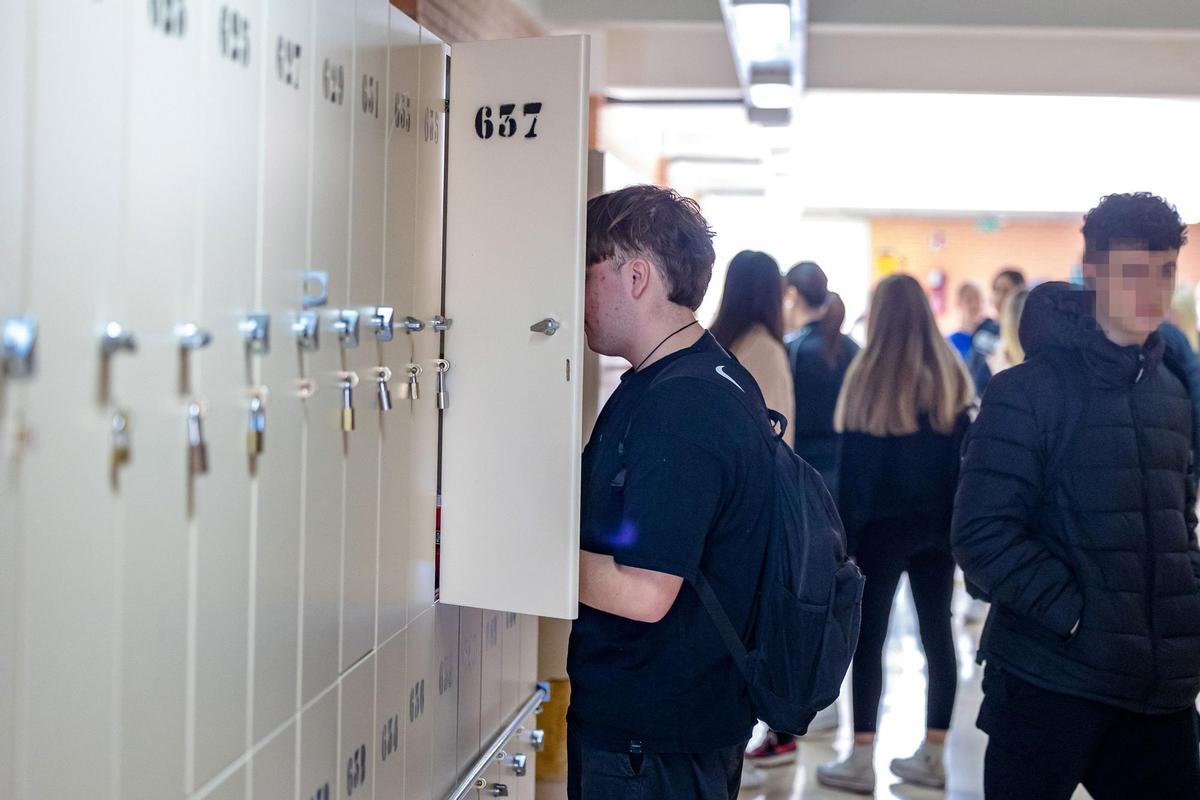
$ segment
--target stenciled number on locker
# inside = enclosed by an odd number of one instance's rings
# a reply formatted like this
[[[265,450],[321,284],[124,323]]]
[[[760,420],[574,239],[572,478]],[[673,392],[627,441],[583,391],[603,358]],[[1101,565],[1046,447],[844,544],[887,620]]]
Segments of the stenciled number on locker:
[[[331,793],[329,784],[325,783],[312,794],[310,800],[331,800]]]
[[[353,751],[347,763],[347,796],[353,795],[355,791],[363,787],[367,780],[367,770],[366,749],[365,745],[361,745]]]
[[[389,756],[396,754],[398,751],[400,739],[399,732],[399,715],[393,715],[384,722],[381,732],[381,757],[383,761],[387,760]]]
[[[344,101],[345,87],[345,69],[343,65],[337,64],[326,58],[323,65],[323,93],[326,100],[336,105],[342,105]]]
[[[168,36],[182,37],[186,34],[187,22],[187,5],[186,0],[149,0],[148,7],[150,21],[153,28]]]
[[[513,138],[519,133],[520,127],[517,120],[513,115],[516,109],[516,103],[505,103],[498,106],[498,116],[494,119],[494,113],[491,106],[485,105],[479,108],[475,116],[475,130],[479,138],[487,140],[496,135],[502,138]],[[529,102],[522,105],[522,120],[529,123],[522,138],[530,139],[537,138],[537,122],[543,106],[542,102]]]
[[[413,723],[423,715],[425,704],[425,692],[424,679],[420,679],[410,690],[409,697],[409,722]]]
[[[219,37],[220,49],[222,56],[243,66],[248,66],[250,61],[250,22],[246,17],[227,6],[222,6],[220,12]]]
[[[276,77],[280,82],[297,90],[300,88],[300,62],[302,50],[300,44],[279,34],[276,41]]]

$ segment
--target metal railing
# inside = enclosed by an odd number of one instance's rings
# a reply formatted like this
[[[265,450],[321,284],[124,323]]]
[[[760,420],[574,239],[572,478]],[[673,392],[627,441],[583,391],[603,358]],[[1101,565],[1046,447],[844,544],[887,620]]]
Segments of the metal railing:
[[[550,699],[550,685],[546,683],[539,683],[535,691],[517,712],[513,714],[488,747],[484,750],[447,797],[446,800],[461,800],[472,790],[487,789],[486,780],[480,777],[495,761],[508,741],[517,731],[528,716],[537,712],[540,707]]]

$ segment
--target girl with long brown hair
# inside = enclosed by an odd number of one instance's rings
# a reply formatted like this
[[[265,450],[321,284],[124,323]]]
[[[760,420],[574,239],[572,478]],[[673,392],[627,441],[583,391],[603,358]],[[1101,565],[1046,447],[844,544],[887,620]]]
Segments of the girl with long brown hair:
[[[883,280],[875,291],[869,317],[867,345],[848,370],[834,417],[843,437],[838,500],[850,550],[866,577],[861,631],[853,667],[854,747],[848,759],[820,766],[817,779],[827,786],[865,792],[874,790],[873,752],[883,677],[882,658],[892,604],[901,575],[908,573],[928,665],[927,737],[913,757],[892,760],[891,771],[903,780],[936,788],[946,785],[942,751],[956,692],[957,672],[950,612],[955,567],[950,548],[950,530],[961,443],[974,399],[974,387],[965,367],[938,330],[929,302],[920,284],[908,275],[894,275]]]

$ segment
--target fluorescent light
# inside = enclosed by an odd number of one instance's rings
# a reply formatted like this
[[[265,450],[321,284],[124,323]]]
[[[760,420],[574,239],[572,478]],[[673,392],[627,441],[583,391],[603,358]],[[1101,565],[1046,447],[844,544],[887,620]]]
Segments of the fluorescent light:
[[[789,108],[796,102],[796,93],[793,87],[788,84],[770,83],[752,84],[749,88],[750,104],[755,107],[766,109],[776,109]]]
[[[781,58],[787,54],[791,37],[791,10],[788,2],[751,2],[733,4],[734,32],[738,54],[744,62],[765,61]]]

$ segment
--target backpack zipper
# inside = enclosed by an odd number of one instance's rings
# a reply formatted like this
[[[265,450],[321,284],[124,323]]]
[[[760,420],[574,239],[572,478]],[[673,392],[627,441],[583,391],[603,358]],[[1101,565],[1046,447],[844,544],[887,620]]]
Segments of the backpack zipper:
[[[1150,637],[1151,653],[1151,682],[1147,689],[1143,705],[1149,708],[1150,700],[1159,683],[1158,644],[1155,626],[1155,615],[1154,611],[1156,591],[1154,548],[1150,522],[1151,517],[1147,487],[1145,460],[1143,454],[1142,428],[1133,387],[1131,388],[1129,398],[1131,416],[1133,420],[1143,507],[1142,511],[1145,541],[1146,560],[1144,569],[1147,591],[1146,601],[1147,605],[1146,612]],[[1135,389],[1140,382],[1145,372],[1145,353],[1139,353],[1139,372],[1134,384]]]

